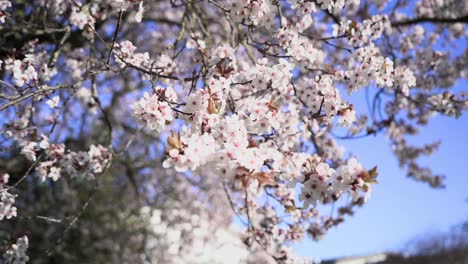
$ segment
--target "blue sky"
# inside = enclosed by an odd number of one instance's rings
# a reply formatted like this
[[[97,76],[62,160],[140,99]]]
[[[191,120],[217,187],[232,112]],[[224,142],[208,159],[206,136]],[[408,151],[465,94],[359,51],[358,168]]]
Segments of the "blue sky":
[[[321,241],[315,242],[308,239],[294,247],[300,255],[323,259],[346,256],[367,254],[391,250],[401,251],[409,240],[426,233],[448,230],[449,227],[468,219],[468,180],[467,176],[468,154],[468,116],[463,116],[458,119],[437,115],[431,121],[412,142],[420,144],[441,140],[442,144],[439,149],[429,157],[421,159],[423,165],[429,165],[435,173],[440,173],[446,176],[446,189],[435,189],[406,177],[405,171],[399,168],[397,160],[391,150],[389,141],[382,135],[356,140],[344,140],[340,141],[345,147],[359,158],[360,162],[368,168],[378,165],[379,169],[379,184],[375,185],[371,199],[362,208],[358,208],[355,215],[349,218],[340,226],[331,230]],[[467,90],[468,81],[460,81],[457,86],[457,90]]]

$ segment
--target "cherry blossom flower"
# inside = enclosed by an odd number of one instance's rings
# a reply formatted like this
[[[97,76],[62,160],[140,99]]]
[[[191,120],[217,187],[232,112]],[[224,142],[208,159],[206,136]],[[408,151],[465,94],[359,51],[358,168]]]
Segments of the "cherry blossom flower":
[[[6,218],[6,219],[10,219],[17,216],[17,209],[14,205],[17,195],[9,193],[5,188],[7,188],[7,184],[9,179],[9,175],[8,173],[4,173],[4,174],[0,176],[0,221]]]
[[[29,241],[27,236],[22,236],[16,240],[16,243],[10,246],[11,247],[7,250],[3,256],[5,259],[5,263],[10,264],[24,264],[28,262],[29,258],[26,254],[26,252],[29,246]]]
[[[35,59],[34,55],[30,54],[29,54],[22,60],[15,60],[13,66],[13,75],[17,86],[21,87],[22,86],[32,81],[36,81],[38,79],[38,75],[35,68],[34,69],[33,63]]]
[[[42,134],[41,133],[42,140],[39,142],[38,147],[45,150],[49,149],[49,139],[46,135]]]
[[[7,13],[6,12],[7,9],[11,7],[11,2],[6,0],[1,0],[0,3],[0,23],[5,23],[5,18]]]
[[[134,112],[135,116],[151,130],[155,130],[160,133],[174,118],[174,113],[169,103],[165,101],[161,101],[162,99],[160,95],[155,94],[151,95],[145,92],[144,98],[139,101],[133,105]]]
[[[82,30],[87,26],[94,27],[95,20],[93,16],[90,13],[89,7],[90,6],[86,5],[79,9],[75,7],[72,10],[72,12],[70,16],[70,22],[81,30]]]
[[[47,102],[46,102],[49,106],[51,108],[57,108],[59,104],[60,98],[59,96],[56,96],[51,99],[47,100]]]
[[[25,157],[29,160],[34,161],[36,160],[36,156],[35,149],[37,145],[37,143],[35,142],[28,142],[24,144],[22,150],[21,149],[21,154],[25,155]]]
[[[139,23],[142,21],[144,9],[143,5],[143,1],[140,1],[138,11],[135,15],[135,20],[138,24]]]

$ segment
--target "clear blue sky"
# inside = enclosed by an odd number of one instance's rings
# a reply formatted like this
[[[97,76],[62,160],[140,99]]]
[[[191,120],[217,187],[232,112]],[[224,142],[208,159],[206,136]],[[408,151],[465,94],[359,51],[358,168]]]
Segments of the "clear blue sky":
[[[294,247],[300,255],[323,259],[380,252],[391,250],[402,250],[408,241],[425,233],[446,230],[451,226],[468,219],[468,116],[462,116],[459,120],[438,115],[432,119],[428,126],[421,130],[420,135],[412,142],[420,144],[427,143],[440,139],[442,143],[439,150],[429,157],[421,160],[423,165],[430,165],[434,172],[446,175],[446,188],[437,190],[406,177],[405,171],[399,168],[398,163],[392,152],[388,141],[383,135],[357,140],[340,141],[348,150],[352,151],[367,168],[379,165],[379,184],[375,185],[371,199],[362,208],[358,208],[355,215],[349,218],[340,226],[331,230],[325,238],[318,242],[308,239]],[[468,81],[460,81],[456,90],[468,90]]]

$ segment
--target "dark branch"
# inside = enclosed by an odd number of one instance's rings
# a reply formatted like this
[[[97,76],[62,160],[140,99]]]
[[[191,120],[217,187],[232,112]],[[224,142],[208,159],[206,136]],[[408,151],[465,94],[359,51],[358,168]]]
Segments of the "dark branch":
[[[433,23],[437,24],[442,23],[468,23],[468,15],[463,16],[455,18],[436,18],[422,17],[416,18],[400,21],[396,21],[392,22],[392,26],[394,27],[405,26],[422,23]]]

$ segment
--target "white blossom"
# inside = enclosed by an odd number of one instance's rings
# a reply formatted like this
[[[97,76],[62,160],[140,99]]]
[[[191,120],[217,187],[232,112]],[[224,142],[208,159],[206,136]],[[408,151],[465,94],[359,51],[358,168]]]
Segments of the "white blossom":
[[[10,246],[10,247],[5,253],[3,256],[5,259],[5,263],[8,264],[24,264],[28,262],[29,258],[26,254],[26,252],[29,246],[29,241],[27,236],[22,236],[16,240],[16,243]]]

